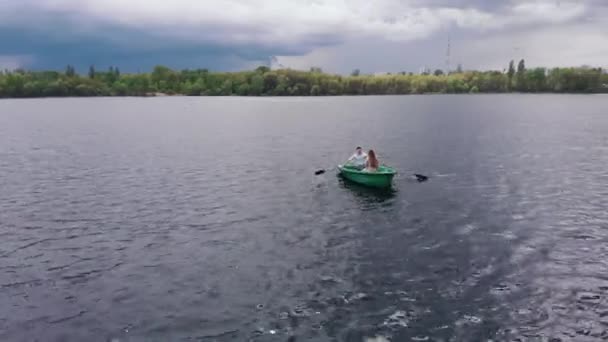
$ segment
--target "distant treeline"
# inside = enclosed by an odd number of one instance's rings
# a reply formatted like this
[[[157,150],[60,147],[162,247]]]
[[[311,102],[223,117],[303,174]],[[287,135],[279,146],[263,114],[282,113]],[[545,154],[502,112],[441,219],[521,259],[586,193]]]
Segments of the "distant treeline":
[[[349,76],[343,76],[323,73],[320,68],[313,68],[309,71],[298,71],[289,69],[271,70],[264,66],[252,71],[234,72],[211,72],[205,69],[175,71],[163,66],[157,66],[151,73],[121,74],[118,68],[111,68],[107,71],[97,71],[92,65],[87,75],[79,75],[71,65],[64,72],[50,71],[30,71],[20,70],[0,72],[0,98],[56,97],[79,96],[152,96],[158,94],[200,96],[227,96],[231,95],[250,96],[312,96],[335,95],[377,95],[392,94],[461,93],[549,92],[554,93],[608,93],[608,74],[600,68],[579,67],[575,68],[539,68],[527,69],[523,60],[516,65],[512,60],[506,71],[462,71],[460,67],[455,71],[446,74],[441,70],[419,74],[405,73],[374,75],[361,75],[357,69]]]

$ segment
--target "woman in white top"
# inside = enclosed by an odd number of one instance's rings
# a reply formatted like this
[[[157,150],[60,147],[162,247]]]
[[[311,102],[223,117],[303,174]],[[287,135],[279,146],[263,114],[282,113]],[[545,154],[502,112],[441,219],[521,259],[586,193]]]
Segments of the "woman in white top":
[[[367,158],[368,158],[366,153],[364,153],[361,147],[357,147],[355,153],[348,159],[347,164],[359,169],[364,169],[366,166],[367,162]]]

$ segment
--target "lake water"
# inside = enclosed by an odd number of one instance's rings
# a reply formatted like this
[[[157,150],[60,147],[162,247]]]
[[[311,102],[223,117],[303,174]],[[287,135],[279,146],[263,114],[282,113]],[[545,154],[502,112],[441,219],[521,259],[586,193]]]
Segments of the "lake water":
[[[608,338],[608,96],[484,95],[472,96],[343,97],[335,98],[148,98],[0,100],[0,341],[360,341],[380,335],[394,341],[549,341],[594,341]],[[340,180],[333,171],[314,177],[315,169],[328,169],[348,157],[356,145],[375,148],[381,161],[400,170],[392,191],[371,191]],[[431,176],[428,182],[418,183],[407,176],[413,172]]]

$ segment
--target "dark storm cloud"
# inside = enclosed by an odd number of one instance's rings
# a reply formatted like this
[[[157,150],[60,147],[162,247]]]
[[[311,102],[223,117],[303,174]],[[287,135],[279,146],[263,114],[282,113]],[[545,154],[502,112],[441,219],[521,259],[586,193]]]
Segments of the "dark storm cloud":
[[[604,37],[600,32],[606,32],[606,21],[602,15],[608,7],[607,2],[598,0],[576,1],[525,0],[499,1],[464,0],[380,0],[372,2],[361,0],[344,1],[322,0],[235,0],[219,4],[211,1],[179,0],[169,1],[145,0],[36,0],[0,0],[0,66],[23,66],[33,68],[62,68],[68,63],[83,68],[91,64],[102,66],[117,65],[126,70],[146,70],[159,63],[178,68],[207,67],[213,69],[231,70],[267,62],[271,56],[279,56],[279,61],[287,66],[302,67],[316,65],[343,72],[355,63],[361,68],[373,71],[394,71],[405,68],[412,69],[427,64],[442,65],[448,32],[454,44],[454,59],[466,57],[469,67],[488,66],[509,56],[493,55],[474,42],[485,42],[485,47],[494,48],[498,39],[514,53],[536,50],[526,36],[535,37],[542,33],[552,42],[550,31],[581,34],[595,30],[594,41],[584,39],[585,54],[579,54],[590,60],[603,51],[598,47]],[[400,62],[400,54],[408,55],[408,62]],[[386,51],[385,56],[370,51]],[[458,51],[468,45],[471,51]],[[547,43],[548,48],[555,49],[554,43]]]

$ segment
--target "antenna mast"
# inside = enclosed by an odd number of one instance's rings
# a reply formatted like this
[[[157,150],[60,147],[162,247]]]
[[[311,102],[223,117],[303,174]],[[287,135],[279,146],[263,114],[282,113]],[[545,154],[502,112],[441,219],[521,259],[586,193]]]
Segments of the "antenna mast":
[[[451,38],[449,32],[448,34],[447,50],[446,55],[446,74],[449,74],[451,66]]]

